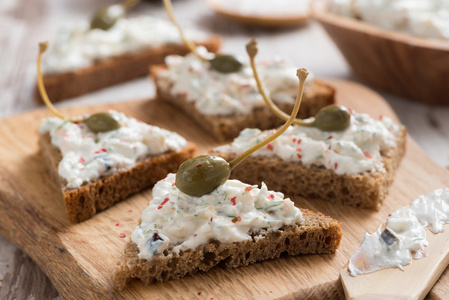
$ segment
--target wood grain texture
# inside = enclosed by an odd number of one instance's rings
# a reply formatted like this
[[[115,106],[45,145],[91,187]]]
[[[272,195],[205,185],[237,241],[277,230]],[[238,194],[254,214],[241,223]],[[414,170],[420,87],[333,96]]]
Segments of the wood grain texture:
[[[325,7],[326,1],[320,0],[315,6],[314,16],[319,21],[340,50],[357,75],[372,86],[403,96],[432,104],[440,104],[449,105],[449,85],[447,81],[449,77],[449,40],[428,39],[397,32],[386,30],[359,20],[340,16],[327,12]]]
[[[438,166],[423,154],[413,141],[408,142],[408,152],[396,175],[390,194],[379,212],[335,205],[322,201],[311,201],[300,198],[293,199],[298,206],[321,212],[343,222],[343,238],[341,246],[335,255],[311,255],[281,258],[238,269],[215,268],[207,273],[202,273],[179,280],[145,287],[135,280],[120,294],[112,285],[111,277],[112,271],[143,209],[151,198],[151,190],[136,195],[81,224],[72,224],[67,221],[62,203],[55,201],[57,185],[52,183],[38,151],[36,130],[42,117],[50,115],[47,111],[36,111],[9,118],[0,121],[0,133],[4,141],[0,147],[0,233],[24,250],[42,269],[62,296],[67,299],[104,299],[157,297],[174,299],[191,298],[306,298],[328,298],[337,299],[343,297],[342,289],[338,279],[339,271],[359,244],[365,231],[374,231],[390,212],[408,203],[421,194],[425,194],[434,189],[449,185],[449,172]],[[197,143],[200,153],[204,153],[217,144],[207,136],[186,116],[182,115],[166,104],[156,101],[143,100],[106,106],[143,120],[176,131]],[[378,95],[359,85],[342,81],[331,81],[338,91],[337,101],[362,112],[368,112],[374,116],[381,114],[394,117],[392,110]],[[104,110],[104,106],[89,108],[75,108],[63,110],[67,115]],[[448,279],[442,278],[435,287],[435,297],[444,297],[437,289],[439,285],[447,286]],[[127,238],[120,238],[120,233],[126,234]]]

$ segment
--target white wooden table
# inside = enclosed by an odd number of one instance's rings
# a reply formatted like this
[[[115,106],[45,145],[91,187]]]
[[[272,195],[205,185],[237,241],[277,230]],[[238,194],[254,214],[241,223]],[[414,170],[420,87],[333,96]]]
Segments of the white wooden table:
[[[109,0],[0,0],[0,119],[42,107],[33,100],[33,90],[36,78],[35,61],[38,51],[37,42],[46,40],[50,41],[59,27],[63,24],[88,18],[96,8],[118,1]],[[347,79],[357,81],[344,59],[322,28],[316,22],[310,22],[303,27],[281,30],[269,30],[245,27],[228,21],[216,15],[200,0],[174,0],[175,13],[182,24],[190,23],[207,31],[222,35],[224,41],[223,52],[245,55],[244,45],[253,37],[257,38],[259,43],[259,57],[270,57],[277,54],[290,58],[295,64],[310,70],[318,77],[330,77]],[[449,107],[430,106],[391,95],[386,93],[382,93],[396,112],[400,119],[407,127],[410,134],[426,153],[440,165],[445,167],[449,165]],[[60,299],[58,293],[36,264],[29,259],[24,252],[0,236],[0,299]],[[143,78],[61,103],[60,106],[78,106],[154,97],[154,84]],[[141,3],[131,14],[148,14],[167,18],[160,1]]]

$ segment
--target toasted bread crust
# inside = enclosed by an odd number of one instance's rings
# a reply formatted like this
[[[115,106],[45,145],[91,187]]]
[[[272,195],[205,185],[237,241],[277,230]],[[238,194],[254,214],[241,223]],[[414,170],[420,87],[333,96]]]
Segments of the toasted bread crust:
[[[152,186],[158,181],[166,177],[168,173],[176,172],[182,162],[194,156],[196,151],[196,146],[190,142],[185,148],[178,152],[169,152],[155,156],[151,156],[139,162],[133,167],[127,170],[121,171],[110,176],[101,178],[92,183],[73,189],[66,187],[66,182],[59,176],[58,169],[59,162],[62,158],[60,151],[51,144],[50,135],[47,133],[39,136],[39,144],[47,166],[52,178],[60,187],[60,196],[64,201],[69,220],[76,223],[81,222],[92,217],[97,213],[106,209],[116,203],[141,190]]]
[[[203,128],[207,132],[215,137],[218,141],[222,142],[230,140],[238,136],[241,130],[248,128],[271,129],[281,125],[285,122],[278,117],[266,106],[258,107],[251,114],[223,115],[207,115],[203,114],[195,107],[195,103],[186,101],[181,95],[172,95],[169,89],[165,88],[159,82],[157,74],[161,69],[161,66],[154,66],[150,68],[150,73],[156,84],[158,98],[164,100],[181,109],[185,112]],[[334,89],[326,84],[317,80],[315,80],[309,89],[305,92],[298,117],[305,118],[313,116],[323,107],[335,103],[334,93]],[[284,103],[282,104],[277,104],[279,108],[289,114],[293,109],[294,103],[288,104]]]
[[[290,255],[322,253],[334,253],[338,247],[342,238],[341,223],[320,213],[315,213],[305,209],[301,209],[304,219],[300,224],[285,226],[278,230],[266,231],[253,235],[251,240],[229,244],[224,244],[217,241],[212,241],[193,250],[182,251],[178,254],[166,250],[163,255],[155,257],[151,260],[138,259],[139,248],[131,241],[126,245],[123,257],[118,263],[112,279],[119,289],[123,289],[128,281],[134,278],[140,279],[144,285],[154,282],[161,282],[176,279],[202,271],[207,271],[222,261],[226,267],[234,268],[251,264],[259,261],[281,257],[282,253],[286,252]]]
[[[183,44],[167,44],[162,46],[148,49],[139,52],[106,59],[100,61],[89,67],[65,73],[54,75],[44,76],[44,82],[49,98],[55,102],[81,95],[109,86],[130,80],[139,77],[144,76],[148,74],[148,66],[154,64],[163,64],[166,56],[173,54],[184,55],[189,52],[188,48]],[[221,45],[221,41],[218,36],[214,36],[203,42],[196,44],[205,46],[211,52],[217,52]],[[38,90],[36,86],[35,94],[37,100],[42,101]]]
[[[258,184],[263,180],[271,189],[283,192],[288,196],[298,196],[323,199],[335,203],[379,210],[388,192],[388,187],[392,184],[395,172],[405,152],[406,144],[406,130],[404,126],[399,135],[396,146],[387,152],[382,154],[383,162],[386,172],[369,172],[353,175],[338,175],[332,170],[314,166],[306,166],[299,162],[287,162],[277,157],[259,156],[251,155],[231,172],[231,178],[238,179],[249,184]],[[211,151],[212,155],[220,156],[229,161],[236,157],[235,153]]]

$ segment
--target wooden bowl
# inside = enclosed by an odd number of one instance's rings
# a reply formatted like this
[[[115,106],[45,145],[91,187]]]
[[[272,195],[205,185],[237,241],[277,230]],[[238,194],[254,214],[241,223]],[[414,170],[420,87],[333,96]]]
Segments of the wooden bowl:
[[[206,0],[206,2],[216,13],[225,17],[231,20],[247,25],[264,27],[271,28],[279,28],[297,26],[303,24],[309,20],[309,13],[304,12],[300,12],[296,14],[292,14],[284,16],[280,15],[266,16],[268,15],[246,14],[235,10],[231,10],[227,7],[222,5],[222,0]]]
[[[313,15],[322,25],[338,47],[356,74],[372,86],[403,96],[432,104],[440,104],[449,105],[449,41],[417,37],[402,33],[386,30],[359,20],[337,15],[329,12],[327,1],[316,0],[313,6]]]

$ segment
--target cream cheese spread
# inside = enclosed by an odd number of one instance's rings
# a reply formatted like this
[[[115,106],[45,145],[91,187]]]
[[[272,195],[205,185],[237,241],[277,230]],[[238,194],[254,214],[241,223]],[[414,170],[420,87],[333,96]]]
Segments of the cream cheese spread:
[[[113,118],[117,120],[121,125],[119,129],[106,132],[95,133],[91,131],[85,123],[74,123],[55,117],[44,119],[39,129],[40,134],[49,133],[51,138],[51,143],[60,150],[62,157],[58,167],[59,175],[67,181],[67,188],[77,188],[84,184],[93,182],[100,178],[132,167],[139,161],[153,155],[158,155],[168,151],[179,151],[187,145],[187,141],[178,134],[142,122],[136,119],[114,111],[109,111]]]
[[[91,66],[98,61],[113,57],[136,52],[172,43],[183,43],[176,28],[168,21],[159,19],[149,16],[140,16],[140,17],[120,19],[113,27],[106,31],[99,29],[90,29],[89,24],[85,22],[66,27],[61,28],[58,32],[55,39],[51,44],[50,52],[45,58],[43,62],[43,71],[45,75],[50,75],[63,73]],[[195,41],[202,41],[209,37],[207,33],[191,28],[185,28],[185,33],[188,38]]]
[[[211,69],[209,62],[201,60],[192,53],[183,57],[175,55],[166,57],[167,69],[157,73],[158,82],[164,90],[170,90],[171,94],[181,96],[187,101],[195,103],[195,107],[202,113],[208,115],[223,115],[250,114],[254,109],[265,105],[262,97],[258,92],[252,69],[247,61],[239,72],[224,74]],[[284,59],[277,56],[269,61],[257,61],[259,75],[267,93],[278,103],[294,103],[298,88],[298,80],[295,67]],[[198,47],[198,52],[209,59],[214,57],[214,53],[208,53],[204,47]],[[306,82],[306,89],[313,80],[310,74]]]
[[[366,114],[359,114],[352,111],[349,127],[345,130],[332,132],[322,131],[316,128],[295,125],[289,127],[285,133],[268,145],[252,154],[253,155],[278,157],[286,161],[300,162],[307,166],[313,165],[333,170],[338,174],[352,175],[364,172],[377,171],[385,171],[381,154],[396,146],[396,142],[401,126],[395,125],[390,118],[382,117],[377,121]],[[276,129],[262,131],[258,129],[246,129],[229,145],[218,147],[214,150],[221,152],[230,152],[239,155],[262,140],[273,134]]]
[[[412,202],[411,206],[401,208],[392,213],[387,220],[386,224],[380,226],[378,230],[371,235],[366,233],[361,245],[351,257],[349,263],[348,268],[351,276],[370,273],[382,269],[396,267],[403,270],[403,266],[411,263],[412,259],[417,259],[427,256],[422,249],[429,244],[426,238],[426,234],[425,227],[429,225],[429,229],[434,233],[443,232],[442,224],[449,222],[449,188],[436,190],[425,196],[421,196]]]
[[[418,36],[433,38],[449,39],[449,1],[445,0],[379,0],[375,1],[369,0],[333,0],[331,4],[331,11],[341,15],[358,18],[371,24],[376,25],[388,30],[394,30]]]
[[[142,223],[135,228],[130,238],[140,249],[139,258],[150,260],[155,255],[168,255],[163,251],[168,250],[174,253],[195,248],[214,240],[224,243],[229,243],[245,241],[260,238],[262,234],[268,231],[276,230],[285,225],[299,224],[303,220],[301,211],[294,206],[293,202],[281,193],[269,191],[263,182],[261,188],[245,184],[237,180],[229,180],[209,194],[199,197],[190,196],[180,191],[175,185],[176,174],[169,174],[165,179],[158,182],[153,189],[153,198],[143,212],[141,217]]]

